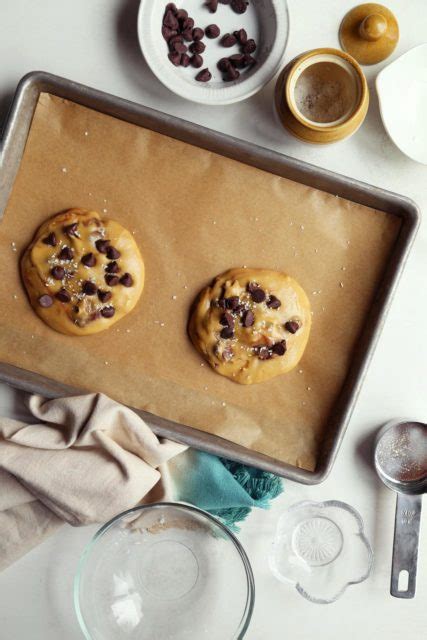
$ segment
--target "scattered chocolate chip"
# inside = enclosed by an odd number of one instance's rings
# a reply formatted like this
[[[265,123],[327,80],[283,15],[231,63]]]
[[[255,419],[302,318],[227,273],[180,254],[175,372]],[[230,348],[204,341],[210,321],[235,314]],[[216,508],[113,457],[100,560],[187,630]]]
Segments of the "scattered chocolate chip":
[[[230,4],[230,0],[219,0],[219,3],[226,5]]]
[[[178,20],[183,20],[187,18],[188,18],[188,12],[184,9],[179,9],[176,13],[175,15]]]
[[[110,260],[115,260],[119,258],[120,258],[121,254],[116,248],[112,246],[108,246],[106,252],[107,258]]]
[[[179,66],[181,61],[181,54],[176,51],[175,51],[168,53],[168,57],[171,63],[175,66]]]
[[[259,288],[259,287],[258,283],[254,282],[249,282],[246,287],[248,292],[251,293],[255,290]]]
[[[218,307],[224,309],[226,308],[226,300],[223,298],[222,298],[218,300]]]
[[[222,37],[220,42],[223,47],[227,47],[228,48],[233,46],[236,44],[237,40],[235,36],[231,34],[227,33]]]
[[[234,35],[239,42],[242,45],[246,43],[248,38],[247,33],[244,28],[238,30],[233,32],[235,34]]]
[[[184,53],[181,57],[180,64],[184,67],[188,67],[190,63],[190,57],[188,54]]]
[[[97,249],[100,253],[106,254],[108,248],[110,244],[110,241],[108,240],[100,239],[95,242],[95,245]]]
[[[171,2],[166,5],[165,12],[170,11],[171,11],[175,14],[176,14],[178,10],[175,4],[176,3]]]
[[[218,0],[208,0],[206,3],[207,8],[208,8],[211,13],[215,13],[217,11],[218,5]]]
[[[260,303],[264,301],[266,299],[266,295],[264,290],[260,288],[257,288],[250,292],[252,300],[256,303]]]
[[[281,342],[274,344],[271,349],[274,354],[278,356],[283,356],[285,353],[287,348],[286,345],[286,341],[281,341]]]
[[[225,82],[226,81],[232,81],[236,80],[240,77],[240,73],[231,63],[224,77]]]
[[[221,338],[225,339],[229,339],[234,337],[234,333],[233,328],[229,327],[225,327],[221,330],[220,334]]]
[[[65,269],[61,266],[54,266],[51,270],[50,272],[53,278],[57,280],[61,280],[64,278],[65,274]]]
[[[108,301],[112,298],[112,294],[110,291],[106,291],[99,289],[98,289],[97,293],[99,300],[103,303],[107,302]]]
[[[203,59],[201,55],[197,54],[196,54],[192,56],[190,60],[190,64],[195,68],[200,68],[203,64]]]
[[[244,54],[235,54],[229,57],[230,64],[231,63],[235,67],[239,68],[243,68],[245,66],[244,62],[244,58],[245,58]]]
[[[192,30],[190,27],[182,32],[183,39],[188,42],[192,42],[193,39],[192,34]]]
[[[266,360],[271,358],[272,357],[272,353],[271,352],[267,346],[261,346],[256,349],[257,356],[258,355],[259,360]]]
[[[281,306],[281,302],[276,296],[272,295],[270,295],[266,303],[267,307],[273,309],[277,309]]]
[[[197,74],[195,79],[200,82],[207,82],[211,80],[212,76],[208,68],[205,68]]]
[[[71,297],[70,293],[64,288],[62,288],[55,294],[55,298],[59,300],[61,302],[66,303],[70,302],[71,298]]]
[[[242,322],[243,326],[247,328],[253,326],[255,319],[253,312],[249,310],[246,310],[243,315],[242,318]]]
[[[231,0],[230,4],[232,9],[235,13],[242,14],[246,12],[248,4],[250,4],[245,0]]]
[[[174,50],[174,47],[175,43],[182,43],[183,41],[183,36],[180,34],[178,34],[174,36],[169,40],[169,45],[171,50]]]
[[[230,313],[226,312],[227,313],[222,314],[220,318],[220,324],[222,325],[233,329],[234,327],[234,319],[232,315]]]
[[[196,41],[191,44],[189,48],[191,52],[195,54],[199,54],[204,52],[206,47],[204,43],[200,41]]]
[[[244,65],[245,67],[254,65],[255,63],[256,65],[256,59],[254,58],[249,54],[245,54],[244,57]]]
[[[179,26],[179,23],[175,15],[174,16],[174,11],[170,10],[167,10],[163,19],[163,25],[173,30],[178,30]]]
[[[64,227],[63,231],[69,236],[75,237],[79,237],[78,228],[78,224],[77,222],[71,224]]]
[[[182,24],[182,31],[192,30],[194,27],[194,23],[195,25],[194,19],[190,17],[189,17],[185,19]]]
[[[295,334],[298,330],[300,327],[299,323],[295,321],[289,321],[285,323],[285,329],[292,334]]]
[[[238,315],[242,315],[242,314],[246,309],[244,304],[240,304],[234,309],[234,313]]]
[[[225,72],[230,68],[231,64],[231,63],[228,58],[222,58],[218,61],[217,66],[217,67],[220,71]]]
[[[205,34],[204,30],[198,27],[197,27],[193,29],[192,33],[193,39],[194,41],[198,41],[202,39],[203,38]]]
[[[246,43],[242,46],[243,53],[250,54],[254,52],[256,50],[257,46],[254,40],[252,39],[248,39]]]
[[[105,280],[107,284],[108,285],[112,287],[118,285],[119,281],[119,280],[118,276],[111,274],[106,274],[104,277]]]
[[[90,267],[94,267],[96,264],[96,258],[94,254],[92,253],[87,253],[89,254],[85,254],[82,258],[81,261],[85,266]]]
[[[206,27],[205,32],[206,36],[210,39],[214,39],[218,37],[220,34],[220,30],[219,26],[215,24],[211,24]]]
[[[65,261],[71,261],[73,258],[73,252],[71,248],[64,246],[66,247],[63,247],[58,256],[59,259]]]
[[[112,306],[108,306],[101,309],[101,315],[105,318],[110,318],[114,316],[115,312],[115,308]]]
[[[113,262],[109,262],[105,267],[105,270],[109,273],[118,273],[120,270],[120,268],[117,262],[115,261],[111,261]]]
[[[184,54],[186,53],[188,49],[187,45],[186,45],[181,42],[175,42],[173,46],[175,51],[176,52],[180,54]],[[181,59],[180,57],[180,61],[181,63]]]
[[[173,37],[177,35],[177,31],[163,25],[161,30],[163,38],[167,41],[168,41]]]
[[[52,306],[53,302],[53,298],[49,295],[45,294],[38,298],[38,302],[40,306],[44,308],[48,308]]]
[[[83,293],[89,296],[95,295],[97,293],[97,289],[96,284],[90,281],[85,281],[83,284],[82,289]]]
[[[240,301],[238,296],[232,296],[225,299],[226,307],[227,309],[234,310],[239,306]]]
[[[133,284],[133,280],[132,276],[128,273],[125,273],[120,279],[120,284],[121,284],[126,287],[131,287]]]
[[[54,232],[50,232],[47,237],[45,237],[42,241],[44,244],[52,246],[56,246],[57,244],[57,240],[56,236]]]

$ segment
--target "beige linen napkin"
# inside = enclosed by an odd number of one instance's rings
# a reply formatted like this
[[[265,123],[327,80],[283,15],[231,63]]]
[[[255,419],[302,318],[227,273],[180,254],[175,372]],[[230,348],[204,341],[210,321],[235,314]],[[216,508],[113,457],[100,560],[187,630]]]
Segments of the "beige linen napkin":
[[[160,480],[159,466],[186,449],[184,445],[157,438],[144,421],[131,410],[100,394],[90,394],[81,396],[50,400],[37,396],[28,396],[28,407],[35,420],[32,424],[0,417],[0,570],[10,564],[56,530],[64,521],[75,526],[104,522],[119,513],[140,503]]]

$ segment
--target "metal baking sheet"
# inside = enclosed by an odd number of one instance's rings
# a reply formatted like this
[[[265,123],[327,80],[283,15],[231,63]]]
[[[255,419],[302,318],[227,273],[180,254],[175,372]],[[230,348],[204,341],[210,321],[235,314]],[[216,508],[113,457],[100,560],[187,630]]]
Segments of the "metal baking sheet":
[[[44,72],[33,72],[24,77],[19,84],[5,128],[0,150],[0,222],[17,174],[40,92],[46,92],[134,124],[144,127],[306,185],[400,217],[402,221],[401,229],[362,335],[344,385],[333,411],[315,472],[301,469],[250,450],[221,438],[184,425],[169,421],[143,411],[137,412],[151,424],[158,435],[170,438],[210,452],[267,470],[292,480],[308,484],[317,484],[324,480],[332,468],[376,345],[395,289],[415,236],[421,216],[416,205],[409,199],[316,167],[280,154],[145,107]],[[37,374],[0,362],[0,380],[19,388],[51,397],[73,394],[80,391]]]

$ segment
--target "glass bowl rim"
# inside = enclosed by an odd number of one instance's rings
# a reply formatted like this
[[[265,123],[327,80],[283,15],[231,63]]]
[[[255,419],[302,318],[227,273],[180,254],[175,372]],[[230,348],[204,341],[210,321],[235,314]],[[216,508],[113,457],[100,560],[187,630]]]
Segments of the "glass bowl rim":
[[[248,629],[253,613],[255,598],[255,583],[252,568],[246,552],[234,533],[217,518],[206,511],[192,505],[182,502],[165,501],[141,505],[126,510],[118,514],[102,525],[85,546],[79,560],[73,584],[73,597],[75,613],[81,629],[86,640],[94,640],[86,624],[80,605],[80,590],[82,577],[88,558],[99,539],[117,522],[130,514],[144,511],[170,507],[201,516],[222,530],[228,540],[232,542],[240,557],[246,574],[247,593],[245,607],[238,627],[230,640],[242,640]]]

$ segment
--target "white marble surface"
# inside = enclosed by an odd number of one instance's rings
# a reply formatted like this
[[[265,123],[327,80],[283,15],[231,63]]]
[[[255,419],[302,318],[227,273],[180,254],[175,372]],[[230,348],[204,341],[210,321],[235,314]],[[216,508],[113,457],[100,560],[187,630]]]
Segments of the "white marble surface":
[[[334,470],[328,480],[320,486],[311,488],[287,482],[285,494],[276,501],[271,511],[254,513],[244,526],[240,538],[248,551],[255,573],[257,596],[254,616],[247,638],[251,640],[306,639],[310,638],[337,639],[415,640],[425,636],[427,625],[427,535],[425,510],[422,524],[417,597],[413,601],[397,600],[388,595],[395,497],[375,480],[369,458],[371,436],[377,426],[394,416],[407,416],[427,421],[426,361],[427,345],[424,328],[427,311],[427,229],[423,223],[396,296]],[[4,117],[18,79],[28,71],[41,68],[277,150],[304,160],[412,197],[423,209],[427,209],[427,168],[408,159],[389,141],[381,123],[373,81],[381,65],[366,69],[372,92],[371,106],[364,126],[352,139],[324,148],[303,145],[279,130],[272,117],[272,85],[243,104],[218,109],[194,105],[173,96],[152,76],[140,56],[135,34],[135,20],[139,0],[1,0],[0,5],[0,119]],[[372,577],[362,585],[351,587],[339,602],[326,606],[309,604],[291,588],[276,582],[269,572],[266,559],[279,513],[288,505],[303,498],[347,500],[363,515],[376,558]],[[77,530],[68,527],[0,575],[0,639],[5,640],[78,640],[81,636],[72,610],[72,578],[81,549],[96,528]],[[337,27],[345,11],[355,3],[351,0],[290,0],[291,34],[286,59],[314,46],[337,46]],[[394,57],[427,39],[427,15],[425,0],[394,0],[389,3],[400,21],[401,39]],[[0,414],[16,415],[20,410],[20,395],[0,385]]]

